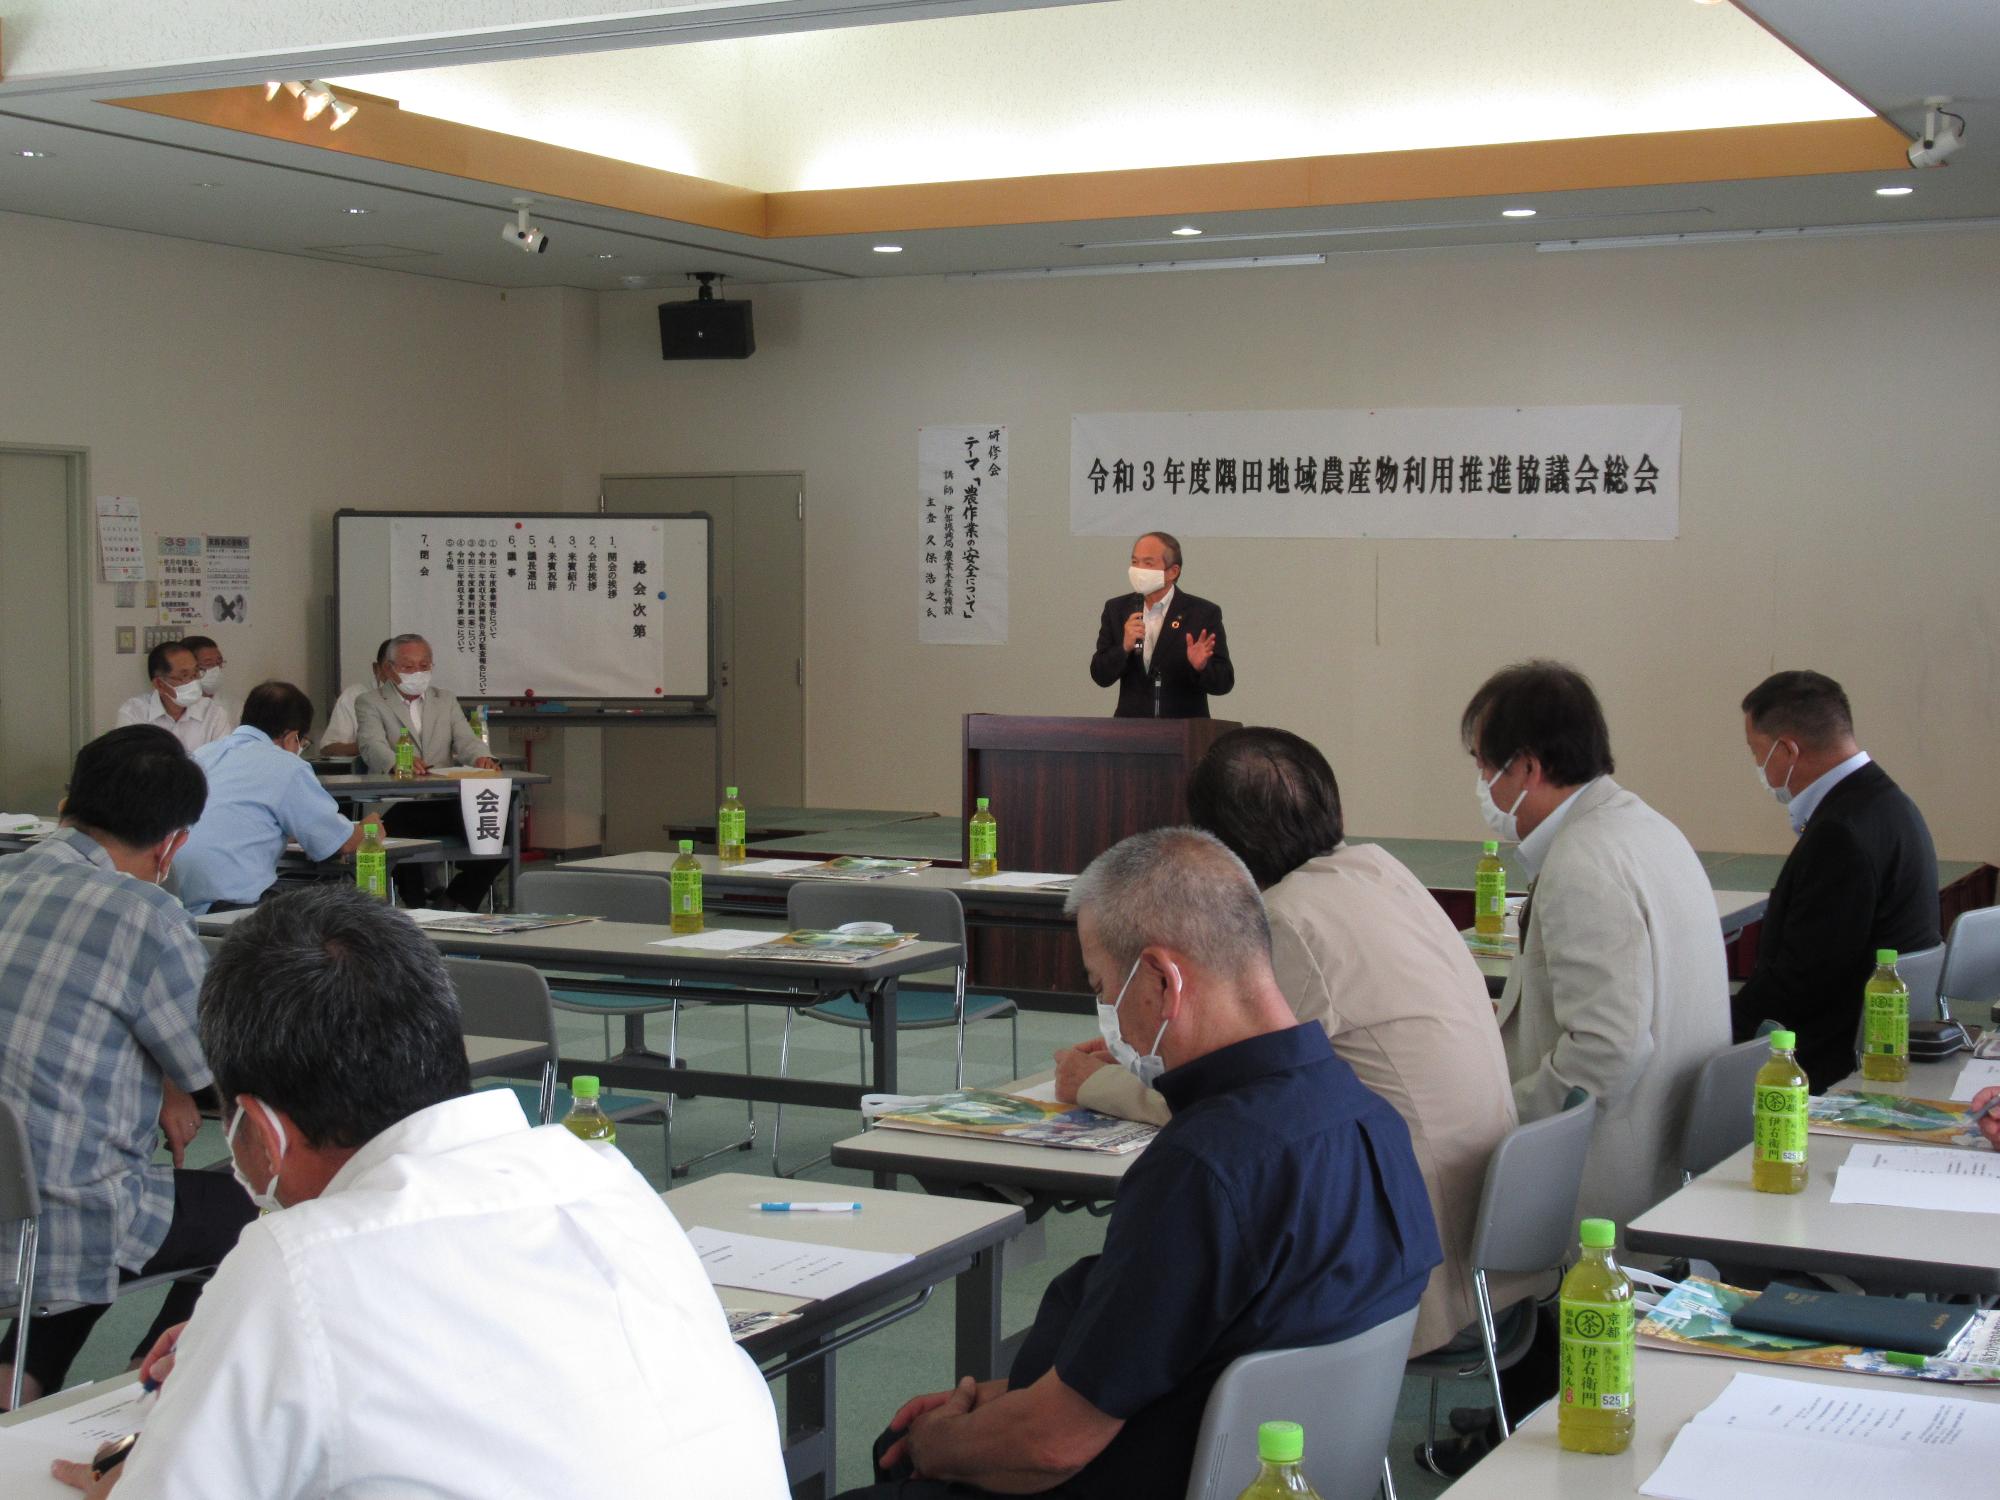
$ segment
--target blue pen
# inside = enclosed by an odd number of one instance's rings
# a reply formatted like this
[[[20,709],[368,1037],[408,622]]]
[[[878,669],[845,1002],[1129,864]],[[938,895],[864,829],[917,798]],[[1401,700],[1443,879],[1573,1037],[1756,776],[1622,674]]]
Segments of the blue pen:
[[[861,1211],[863,1206],[858,1202],[839,1202],[797,1201],[793,1202],[759,1202],[749,1205],[753,1211],[772,1213],[811,1212],[844,1213]]]

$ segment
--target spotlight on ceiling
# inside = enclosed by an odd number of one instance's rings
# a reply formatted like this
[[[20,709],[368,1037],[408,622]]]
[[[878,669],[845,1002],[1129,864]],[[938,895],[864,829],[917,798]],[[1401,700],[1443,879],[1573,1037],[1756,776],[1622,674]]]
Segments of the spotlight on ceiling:
[[[351,121],[360,110],[357,104],[335,98],[330,107],[332,118],[329,130],[339,130]]]
[[[324,83],[310,80],[303,88],[300,96],[303,106],[303,118],[308,121],[314,120],[334,102],[334,92]]]
[[[502,240],[528,254],[546,253],[552,239],[542,230],[531,224],[529,212],[533,199],[519,198],[514,200],[517,214],[513,220],[503,222],[500,231]]]
[[[1965,130],[1965,118],[1941,107],[1951,101],[1947,98],[1934,98],[1926,101],[1928,107],[1923,134],[1919,142],[1908,148],[1907,156],[1912,166],[1920,169],[1943,166],[1962,144]]]

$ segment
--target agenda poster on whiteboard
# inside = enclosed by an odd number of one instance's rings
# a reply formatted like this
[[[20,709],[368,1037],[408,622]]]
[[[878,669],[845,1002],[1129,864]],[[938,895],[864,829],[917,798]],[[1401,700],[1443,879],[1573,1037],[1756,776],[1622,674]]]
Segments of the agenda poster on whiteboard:
[[[696,585],[675,575],[661,522],[581,513],[573,518],[441,517],[397,519],[391,525],[390,603],[396,631],[421,633],[432,645],[436,683],[447,692],[466,697],[492,696],[498,683],[522,684],[537,697],[651,698],[663,695],[661,621],[669,589]]]
[[[1072,418],[1071,511],[1073,534],[1130,537],[1155,529],[1186,536],[1671,540],[1677,537],[1682,410],[1671,405],[1077,414]]]

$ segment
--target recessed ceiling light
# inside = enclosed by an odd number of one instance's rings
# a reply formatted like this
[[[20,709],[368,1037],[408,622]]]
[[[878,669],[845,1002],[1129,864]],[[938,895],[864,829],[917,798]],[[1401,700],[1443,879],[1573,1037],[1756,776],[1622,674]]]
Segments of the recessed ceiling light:
[[[1537,216],[1537,210],[1530,207],[1519,207],[1502,210],[1502,216],[1509,218],[1525,218]]]
[[[356,215],[356,216],[368,214],[370,210],[364,207],[348,207],[343,211],[349,215]]]
[[[22,148],[16,153],[21,157],[27,159],[47,159],[49,155],[47,152],[30,148]]]
[[[894,254],[902,252],[903,246],[892,244],[879,244],[872,247],[875,253],[884,254]]]
[[[1186,225],[1171,230],[1172,235],[1178,237],[1195,237],[1200,235],[1204,232],[1198,227]]]
[[[1876,188],[1875,192],[1877,196],[1890,197],[1897,197],[1911,195],[1914,191],[1914,187],[1906,185],[1890,185]]]
[[[594,253],[593,258],[602,261],[606,261],[616,258],[613,253],[606,252]]]

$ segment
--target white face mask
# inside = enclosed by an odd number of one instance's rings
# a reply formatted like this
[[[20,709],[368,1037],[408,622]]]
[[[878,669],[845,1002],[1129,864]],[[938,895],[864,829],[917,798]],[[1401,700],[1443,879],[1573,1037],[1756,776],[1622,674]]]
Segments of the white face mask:
[[[234,1136],[248,1110],[240,1109],[225,1131],[225,1143],[231,1154],[232,1175],[254,1204],[263,1212],[276,1212],[284,1207],[275,1194],[287,1142],[283,1125],[262,1100],[253,1098],[253,1102],[262,1110],[278,1137],[279,1147],[278,1159],[273,1165],[272,1175],[262,1190],[258,1190],[243,1173],[234,1156]]]
[[[422,696],[431,685],[431,673],[426,671],[400,673],[400,689],[405,696],[416,697]]]
[[[1165,1070],[1165,1065],[1158,1048],[1170,1022],[1164,1017],[1147,1054],[1142,1055],[1123,1038],[1118,1019],[1118,1010],[1143,958],[1135,960],[1115,1001],[1107,1005],[1100,998],[1095,1006],[1100,1032],[1113,1059],[1137,1077],[1143,1086],[1150,1088]],[[1178,992],[1180,977],[1177,968],[1169,964]]]
[[[1784,783],[1776,786],[1769,784],[1766,773],[1770,761],[1780,742],[1774,740],[1763,762],[1757,767],[1756,774],[1760,788],[1772,796],[1781,807],[1786,806],[1793,800],[1794,794],[1789,785],[1796,763],[1787,773]]]
[[[1164,569],[1150,569],[1131,566],[1128,570],[1128,579],[1133,590],[1143,595],[1148,595],[1165,588],[1166,581]]]
[[[171,693],[177,705],[183,709],[190,708],[201,701],[204,696],[202,685],[199,680],[172,686]]]
[[[1503,811],[1492,798],[1491,785],[1512,763],[1510,758],[1490,780],[1475,773],[1475,791],[1482,819],[1489,830],[1499,841],[1518,844],[1520,840],[1516,815],[1526,793],[1525,784],[1510,807]]]
[[[223,683],[223,668],[219,666],[201,671],[198,681],[204,695],[212,697],[216,695]]]

